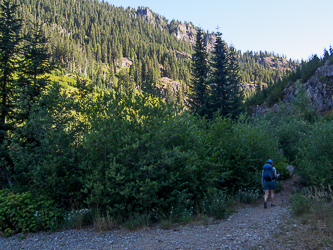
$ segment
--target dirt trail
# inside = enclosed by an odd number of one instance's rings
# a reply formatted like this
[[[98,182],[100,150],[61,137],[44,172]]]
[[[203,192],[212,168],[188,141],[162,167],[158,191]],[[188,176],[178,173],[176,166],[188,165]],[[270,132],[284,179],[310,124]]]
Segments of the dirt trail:
[[[267,210],[263,208],[263,202],[253,205],[245,205],[241,207],[227,219],[204,225],[192,225],[180,226],[167,230],[159,228],[158,226],[133,232],[121,230],[114,230],[103,233],[97,233],[92,230],[68,230],[63,232],[30,234],[23,240],[19,240],[19,235],[8,238],[0,238],[0,243],[1,249],[164,249],[277,249],[307,249],[302,243],[292,239],[292,234],[288,234],[293,228],[302,226],[291,223],[289,197],[293,189],[293,184],[296,179],[290,179],[284,182],[284,190],[276,195],[276,207],[271,207],[269,202]]]

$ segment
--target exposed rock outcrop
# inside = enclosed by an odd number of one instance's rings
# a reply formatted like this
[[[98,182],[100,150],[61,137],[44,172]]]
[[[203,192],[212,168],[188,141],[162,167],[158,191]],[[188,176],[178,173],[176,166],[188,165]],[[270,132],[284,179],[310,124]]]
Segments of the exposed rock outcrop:
[[[314,75],[304,84],[306,91],[306,93],[309,98],[311,103],[316,111],[323,113],[333,108],[333,98],[332,100],[333,92],[333,65],[325,64],[325,65],[317,69]],[[292,101],[297,94],[297,89],[295,84],[290,84],[284,91],[285,94],[283,100],[284,102],[288,102]]]
[[[136,10],[130,7],[126,8],[129,12],[129,16],[134,17],[140,16],[149,23],[154,24],[158,28],[162,30],[167,26],[172,27],[170,32],[174,34],[177,40],[185,40],[186,42],[194,44],[196,40],[196,34],[197,32],[195,27],[192,23],[172,22],[168,25],[163,19],[162,17],[152,12],[149,8],[145,7],[140,7]],[[205,39],[208,51],[212,51],[214,47],[214,44],[216,40],[216,36],[213,34],[209,34],[205,33]]]
[[[130,67],[133,63],[132,61],[125,57],[122,58],[117,60],[116,63],[118,65],[122,67]]]
[[[196,40],[196,36],[197,32],[193,24],[191,23],[180,23],[175,34],[176,38],[179,40],[185,40],[185,41],[190,43],[195,44]],[[213,34],[205,34],[205,40],[207,48],[208,51],[212,51],[214,47],[214,44],[216,40],[216,36]]]
[[[280,58],[271,56],[269,57],[265,57],[264,60],[270,67],[270,68],[275,69],[282,68],[287,70],[291,70],[289,66],[289,61],[287,59],[283,58]]]
[[[177,59],[178,58],[185,59],[191,59],[192,57],[193,56],[185,52],[176,51],[172,50],[171,52],[176,54]]]
[[[194,44],[196,39],[196,33],[197,33],[194,27],[191,23],[189,24],[181,23],[178,25],[178,29],[175,34],[175,35],[178,40],[182,40],[183,39],[190,43]]]
[[[168,89],[173,93],[179,92],[181,87],[181,83],[177,81],[172,81],[172,79],[166,77],[162,77],[160,80],[161,85],[159,85],[161,93],[163,96],[167,96],[168,92]]]
[[[333,65],[326,63],[326,64],[318,68],[315,73],[306,83],[302,84],[305,88],[306,93],[309,98],[311,104],[316,111],[323,113],[333,109]],[[282,101],[286,103],[293,101],[299,91],[297,83],[290,83],[284,90],[284,95]],[[278,103],[274,104],[273,107],[270,107],[265,103],[257,106],[252,109],[252,114],[257,115],[265,113],[269,110],[273,110],[276,111],[279,107]]]
[[[166,101],[168,97],[168,96],[172,96],[178,100],[174,100],[178,102],[178,103],[182,102],[184,103],[186,98],[185,98],[182,100],[180,100],[181,96],[180,93],[184,91],[182,88],[183,88],[183,86],[180,82],[176,81],[172,81],[172,79],[166,77],[162,77],[160,80],[160,84],[158,85],[157,86],[161,95],[162,99]]]
[[[150,8],[141,7],[140,6],[136,12],[137,15],[140,15],[148,22],[154,23],[154,17],[152,13],[149,9]]]

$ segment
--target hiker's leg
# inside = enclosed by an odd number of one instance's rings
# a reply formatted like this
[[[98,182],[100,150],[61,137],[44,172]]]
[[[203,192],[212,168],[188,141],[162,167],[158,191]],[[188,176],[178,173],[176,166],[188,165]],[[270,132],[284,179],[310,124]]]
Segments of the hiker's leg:
[[[269,194],[269,190],[264,190],[265,192],[264,198],[265,202],[267,201]]]
[[[271,204],[274,204],[274,190],[271,190]]]

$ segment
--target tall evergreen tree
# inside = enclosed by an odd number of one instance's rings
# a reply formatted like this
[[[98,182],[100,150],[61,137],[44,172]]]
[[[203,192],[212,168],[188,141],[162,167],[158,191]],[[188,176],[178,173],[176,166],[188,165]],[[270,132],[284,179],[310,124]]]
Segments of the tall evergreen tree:
[[[229,65],[227,47],[225,43],[222,39],[222,34],[219,32],[217,32],[216,40],[212,54],[213,54],[211,65],[212,69],[211,78],[211,94],[209,98],[209,116],[212,117],[212,114],[219,110],[220,115],[224,116],[228,115],[231,111],[232,106],[231,99],[232,86],[231,86],[229,73]]]
[[[21,107],[17,110],[21,110],[20,111],[17,116],[18,121],[23,121],[28,119],[30,108],[36,97],[38,97],[45,88],[50,81],[46,73],[50,73],[54,68],[54,64],[50,62],[51,55],[48,53],[47,46],[48,39],[46,38],[39,20],[36,19],[32,24],[31,32],[24,37],[25,43],[23,49],[23,53],[24,58],[21,63],[21,67],[19,77],[18,86],[20,89],[20,99]]]
[[[0,79],[1,87],[0,91],[1,105],[0,117],[1,115],[0,128],[0,142],[3,142],[4,136],[4,132],[12,129],[11,121],[13,108],[14,82],[14,76],[18,66],[18,62],[19,58],[17,57],[19,50],[19,46],[21,39],[19,35],[21,27],[21,19],[16,18],[16,13],[18,5],[12,4],[10,0],[4,0],[0,7],[1,12],[0,15],[0,28],[1,32],[0,39]]]
[[[235,49],[232,45],[229,49],[229,80],[231,87],[230,100],[231,98],[231,114],[233,118],[235,118],[243,111],[244,107],[244,93],[243,89],[239,86],[240,81],[241,82],[240,78],[239,69],[239,64],[237,60]]]
[[[191,112],[196,113],[202,116],[206,114],[206,106],[207,96],[208,92],[207,79],[209,68],[207,58],[207,54],[205,42],[203,38],[203,30],[199,29],[196,36],[196,42],[194,48],[194,53],[192,56],[192,74],[191,72],[192,77],[191,81],[189,85],[188,104],[187,105]]]
[[[8,153],[8,149],[5,144],[7,132],[14,129],[13,117],[15,88],[15,81],[14,77],[17,70],[19,46],[21,40],[20,36],[21,20],[16,17],[16,13],[18,5],[12,4],[10,0],[4,0],[0,6],[0,80],[0,118],[1,116],[0,125],[0,159],[1,161],[0,168],[2,176],[2,181],[10,181],[7,167],[12,164]]]

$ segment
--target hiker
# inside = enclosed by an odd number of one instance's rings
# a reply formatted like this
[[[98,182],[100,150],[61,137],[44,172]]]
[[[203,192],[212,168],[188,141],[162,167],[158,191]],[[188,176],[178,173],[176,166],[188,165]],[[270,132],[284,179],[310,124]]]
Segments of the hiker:
[[[275,179],[279,177],[281,175],[276,173],[276,169],[277,168],[273,167],[273,161],[270,159],[269,159],[263,168],[261,184],[264,189],[265,193],[264,198],[264,208],[267,208],[267,201],[269,194],[269,190],[271,190],[271,206],[273,207],[275,206],[274,201],[274,192],[276,189],[276,184]]]

